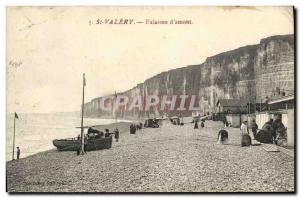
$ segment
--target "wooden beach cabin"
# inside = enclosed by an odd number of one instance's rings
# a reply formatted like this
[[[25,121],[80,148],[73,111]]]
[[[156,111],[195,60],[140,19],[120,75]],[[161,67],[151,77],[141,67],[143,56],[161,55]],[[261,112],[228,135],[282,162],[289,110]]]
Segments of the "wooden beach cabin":
[[[235,127],[240,127],[242,121],[241,114],[246,112],[247,110],[247,102],[243,101],[245,100],[235,99],[219,99],[216,104],[217,108],[218,114],[223,114],[230,126]]]
[[[267,105],[268,107],[268,111],[260,112],[256,113],[256,124],[257,122],[259,128],[261,128],[265,122],[266,122],[271,119],[271,118],[275,120],[275,119],[280,118],[285,127],[287,127],[287,146],[294,146],[294,138],[295,134],[294,133],[295,128],[294,130],[295,123],[294,125],[295,118],[294,111],[295,105],[294,94],[289,94],[291,95],[286,95],[281,97],[273,98],[269,100]]]

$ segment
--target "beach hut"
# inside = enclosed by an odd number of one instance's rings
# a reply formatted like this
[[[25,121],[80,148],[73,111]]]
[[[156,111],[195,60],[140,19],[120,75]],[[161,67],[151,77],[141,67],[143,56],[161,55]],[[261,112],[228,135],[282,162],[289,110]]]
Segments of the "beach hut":
[[[256,113],[256,121],[258,125],[259,129],[260,127],[261,129],[265,122],[269,121],[271,118],[274,120],[278,118],[281,119],[282,122],[287,129],[287,146],[294,146],[294,118],[295,120],[294,113],[294,109],[295,103],[294,98],[294,94],[289,94],[291,95],[287,95],[269,99],[267,106],[268,106],[268,111]]]
[[[241,123],[241,115],[239,114],[228,114],[225,116],[227,121],[230,125],[231,127],[235,127],[236,128],[240,127]]]

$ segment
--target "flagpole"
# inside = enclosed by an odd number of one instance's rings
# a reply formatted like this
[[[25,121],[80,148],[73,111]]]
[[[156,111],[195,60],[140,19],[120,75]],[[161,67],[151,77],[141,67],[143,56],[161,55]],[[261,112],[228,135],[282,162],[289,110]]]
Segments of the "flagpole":
[[[12,160],[14,160],[14,155],[15,141],[15,126],[16,112],[14,115],[14,129],[13,142],[13,147],[12,156]]]
[[[83,123],[84,107],[84,95],[85,79],[85,74],[83,74],[83,90],[82,105],[82,111],[81,116],[82,114],[81,121],[81,153],[83,156],[84,152],[84,134]]]

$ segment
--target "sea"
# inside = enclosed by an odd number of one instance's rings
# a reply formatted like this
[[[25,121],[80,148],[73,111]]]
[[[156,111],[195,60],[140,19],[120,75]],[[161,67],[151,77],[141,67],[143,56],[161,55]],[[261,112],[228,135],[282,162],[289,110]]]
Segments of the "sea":
[[[36,114],[38,113],[30,114],[25,114],[21,113],[23,114],[18,114],[18,119],[15,120],[15,160],[16,158],[16,147],[19,147],[21,151],[21,158],[41,152],[46,150],[55,149],[54,145],[52,144],[52,140],[56,139],[77,137],[80,134],[81,130],[80,128],[75,128],[81,126],[81,118],[79,113],[58,113]],[[6,161],[12,160],[13,143],[14,123],[14,114],[7,114],[6,119]],[[84,126],[97,125],[104,125],[114,123],[116,119],[84,118]]]

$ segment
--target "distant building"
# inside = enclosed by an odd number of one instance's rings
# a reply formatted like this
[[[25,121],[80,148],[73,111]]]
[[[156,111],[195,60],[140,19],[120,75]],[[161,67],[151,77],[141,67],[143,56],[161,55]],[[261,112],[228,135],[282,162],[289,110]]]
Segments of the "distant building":
[[[278,97],[270,100],[268,102],[268,106],[269,110],[281,110],[294,109],[294,102],[295,104],[294,98],[294,94],[290,94],[290,95]]]

